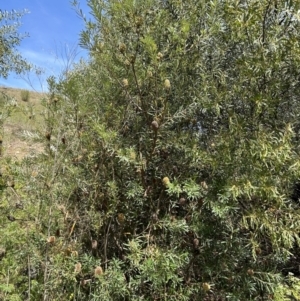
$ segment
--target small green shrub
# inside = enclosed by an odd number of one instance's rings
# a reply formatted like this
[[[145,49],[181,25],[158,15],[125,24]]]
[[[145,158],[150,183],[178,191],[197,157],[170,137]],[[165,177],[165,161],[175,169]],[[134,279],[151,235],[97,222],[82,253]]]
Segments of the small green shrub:
[[[21,90],[21,94],[20,92],[21,96],[21,100],[25,102],[28,102],[30,97],[30,94],[28,90]]]

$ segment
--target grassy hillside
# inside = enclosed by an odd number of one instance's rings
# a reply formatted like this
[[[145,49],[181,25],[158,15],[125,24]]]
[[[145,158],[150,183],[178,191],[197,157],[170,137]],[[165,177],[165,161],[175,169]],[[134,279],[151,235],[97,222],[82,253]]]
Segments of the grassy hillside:
[[[42,151],[42,145],[36,141],[38,131],[42,130],[43,126],[43,110],[42,101],[45,96],[45,94],[32,91],[29,92],[29,101],[22,101],[21,96],[22,90],[13,88],[4,87],[0,87],[0,100],[5,101],[4,94],[8,95],[12,104],[12,110],[10,116],[4,120],[4,127],[2,135],[3,141],[3,156],[10,156],[19,159],[29,156]]]

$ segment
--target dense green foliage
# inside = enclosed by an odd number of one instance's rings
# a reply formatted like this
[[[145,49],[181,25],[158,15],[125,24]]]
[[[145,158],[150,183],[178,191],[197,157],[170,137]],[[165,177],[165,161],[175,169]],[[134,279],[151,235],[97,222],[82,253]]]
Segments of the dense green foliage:
[[[27,11],[21,12],[0,10],[0,76],[5,78],[8,76],[9,72],[13,71],[17,73],[21,73],[25,71],[30,69],[29,65],[22,57],[18,52],[17,49],[25,35],[19,34],[18,29],[20,25],[20,19]]]
[[[86,28],[81,37],[81,45],[90,50],[90,62],[78,64],[60,80],[49,78],[50,95],[45,104],[46,128],[40,133],[45,142],[45,155],[16,164],[7,161],[4,176],[7,188],[1,205],[0,233],[5,254],[1,260],[0,283],[6,300],[94,300],[257,300],[298,298],[299,279],[287,273],[297,273],[300,225],[298,196],[293,191],[300,176],[299,140],[300,8],[297,2],[262,1],[140,0],[89,0],[93,19],[86,19]]]

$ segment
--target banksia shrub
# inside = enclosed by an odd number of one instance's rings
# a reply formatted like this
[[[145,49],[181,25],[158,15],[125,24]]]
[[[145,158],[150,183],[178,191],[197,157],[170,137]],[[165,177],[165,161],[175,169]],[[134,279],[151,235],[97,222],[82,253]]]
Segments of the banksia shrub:
[[[24,238],[28,258],[34,253],[37,269],[42,261],[44,272],[34,280],[46,291],[35,300],[59,300],[61,292],[77,301],[92,299],[107,300],[146,300],[197,301],[209,299],[220,300],[264,300],[275,294],[289,271],[297,274],[300,225],[298,195],[292,190],[300,176],[299,144],[300,134],[300,91],[299,87],[300,61],[297,42],[300,38],[300,24],[296,13],[300,8],[298,1],[234,1],[175,1],[100,1],[89,1],[93,15],[81,37],[81,44],[90,51],[89,62],[76,64],[73,70],[57,80],[48,79],[50,93],[60,98],[57,104],[47,106],[45,126],[40,137],[45,140],[48,147],[43,155],[21,168],[14,166],[10,171],[16,179],[15,187],[6,187],[1,207],[4,227],[9,234],[5,236],[6,261],[14,231],[33,231]],[[59,238],[54,244],[39,242],[60,228]],[[20,199],[27,201],[22,210],[14,206]],[[20,256],[17,262],[28,267],[29,261]],[[34,164],[38,174],[33,178],[29,170]],[[25,276],[25,285],[33,283],[29,276]],[[3,274],[12,268],[6,263]],[[5,288],[7,280],[0,277]]]

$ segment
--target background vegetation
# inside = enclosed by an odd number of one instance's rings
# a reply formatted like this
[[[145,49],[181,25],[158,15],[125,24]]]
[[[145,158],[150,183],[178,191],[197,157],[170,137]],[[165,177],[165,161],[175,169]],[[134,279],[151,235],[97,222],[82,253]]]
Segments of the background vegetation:
[[[299,53],[299,3],[290,1],[229,1],[89,0],[92,19],[85,18],[86,27],[81,36],[81,45],[90,51],[90,61],[77,64],[59,79],[48,78],[50,94],[43,99],[44,126],[39,128],[39,136],[45,147],[39,156],[16,161],[11,158],[2,158],[1,209],[0,226],[1,243],[0,291],[4,300],[235,300],[299,300],[299,235],[300,231],[299,204],[299,83],[300,58]]]

